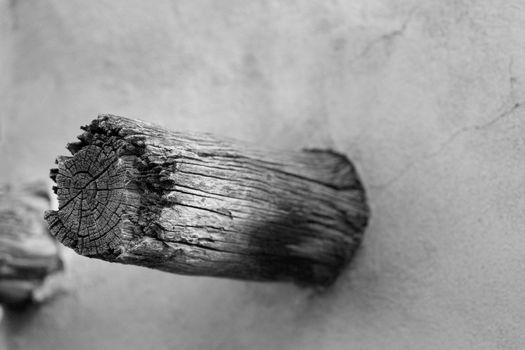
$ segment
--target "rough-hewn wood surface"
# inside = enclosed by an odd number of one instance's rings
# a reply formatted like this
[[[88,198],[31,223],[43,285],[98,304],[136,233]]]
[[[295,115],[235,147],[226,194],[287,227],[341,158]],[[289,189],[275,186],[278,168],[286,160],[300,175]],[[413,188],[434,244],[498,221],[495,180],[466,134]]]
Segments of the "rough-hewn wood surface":
[[[214,276],[263,281],[291,280],[301,284],[330,284],[352,257],[361,240],[369,214],[363,188],[353,166],[345,156],[331,151],[309,150],[296,152],[263,150],[238,142],[216,138],[210,135],[173,132],[140,121],[109,115],[101,115],[85,128],[78,141],[67,145],[73,156],[57,158],[58,168],[50,170],[59,202],[59,211],[47,211],[45,217],[54,236],[80,254],[115,262],[139,265],[181,274]]]

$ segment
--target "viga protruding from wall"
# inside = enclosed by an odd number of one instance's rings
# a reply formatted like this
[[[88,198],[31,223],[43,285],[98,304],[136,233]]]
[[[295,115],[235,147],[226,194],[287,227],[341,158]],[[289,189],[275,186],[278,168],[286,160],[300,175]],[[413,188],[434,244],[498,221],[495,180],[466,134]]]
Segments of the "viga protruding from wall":
[[[59,211],[47,211],[45,217],[53,235],[80,254],[113,262],[138,265],[180,274],[213,276],[262,281],[293,281],[302,285],[330,285],[352,258],[361,241],[369,214],[363,187],[353,165],[344,155],[325,150],[286,151],[262,150],[254,146],[209,135],[174,132],[136,120],[103,114],[82,129],[86,132],[78,137],[80,141],[67,145],[73,156],[57,158],[58,168],[50,170],[59,202]]]

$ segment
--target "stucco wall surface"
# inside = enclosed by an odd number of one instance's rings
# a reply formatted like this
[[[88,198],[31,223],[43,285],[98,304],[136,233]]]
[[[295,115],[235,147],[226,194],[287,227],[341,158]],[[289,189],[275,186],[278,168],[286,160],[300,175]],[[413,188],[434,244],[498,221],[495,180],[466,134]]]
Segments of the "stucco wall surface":
[[[412,0],[240,1],[44,0],[40,1],[0,0],[0,175],[3,182],[46,177],[56,155],[67,153],[63,146],[81,132],[79,128],[100,113],[113,113],[159,123],[171,129],[206,131],[280,148],[327,147],[346,153],[355,161],[367,188],[373,215],[359,256],[332,289],[319,293],[283,284],[263,284],[204,278],[190,278],[70,256],[65,292],[37,310],[3,315],[4,341],[9,349],[525,349],[525,106],[525,1]]]

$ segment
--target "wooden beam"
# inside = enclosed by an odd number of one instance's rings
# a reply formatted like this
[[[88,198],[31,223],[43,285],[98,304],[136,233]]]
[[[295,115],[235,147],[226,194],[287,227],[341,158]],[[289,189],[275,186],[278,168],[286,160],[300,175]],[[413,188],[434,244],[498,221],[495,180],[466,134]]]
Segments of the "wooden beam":
[[[138,265],[180,274],[213,276],[262,281],[292,281],[305,285],[328,285],[334,281],[342,268],[349,262],[361,240],[369,214],[363,187],[353,166],[345,156],[331,151],[320,150],[290,151],[262,150],[250,145],[209,135],[174,132],[144,122],[111,115],[102,115],[83,128],[84,133],[78,137],[80,141],[67,145],[73,157],[57,157],[58,168],[51,170],[51,176],[56,182],[55,192],[58,196],[59,210],[46,212],[45,218],[53,235],[80,254],[113,262]]]
[[[0,304],[16,304],[30,302],[37,302],[43,300],[39,296],[43,290],[47,288],[48,277],[63,270],[63,263],[60,256],[58,243],[49,233],[42,217],[42,212],[50,208],[50,195],[46,181],[28,183],[0,186]],[[50,297],[53,291],[50,289]]]

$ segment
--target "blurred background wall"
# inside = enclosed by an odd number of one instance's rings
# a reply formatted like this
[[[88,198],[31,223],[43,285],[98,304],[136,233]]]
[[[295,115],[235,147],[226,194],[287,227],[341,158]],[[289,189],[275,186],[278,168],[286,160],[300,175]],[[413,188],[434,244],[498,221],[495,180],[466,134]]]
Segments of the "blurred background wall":
[[[367,187],[373,214],[360,254],[334,287],[320,295],[288,285],[252,283],[171,275],[134,267],[114,265],[71,255],[64,294],[36,310],[5,314],[2,323],[5,347],[11,349],[525,349],[525,155],[525,40],[525,5],[523,1],[418,0],[292,1],[190,0],[168,1],[110,0],[0,0],[0,179],[6,183],[46,177],[56,155],[68,153],[63,146],[81,132],[79,128],[101,113],[111,113],[155,122],[172,129],[206,131],[281,148],[326,147],[347,153],[355,162]]]

